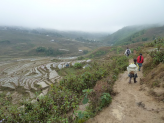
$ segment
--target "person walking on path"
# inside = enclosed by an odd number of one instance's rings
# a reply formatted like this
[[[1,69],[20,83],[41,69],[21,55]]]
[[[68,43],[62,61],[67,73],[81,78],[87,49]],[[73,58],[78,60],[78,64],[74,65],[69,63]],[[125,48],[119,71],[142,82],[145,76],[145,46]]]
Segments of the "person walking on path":
[[[124,54],[128,57],[131,53],[131,51],[127,46],[127,48]]]
[[[142,66],[143,61],[144,63],[144,59],[141,53],[137,58],[137,63],[139,67],[139,72],[141,68]]]
[[[127,68],[128,73],[128,77],[130,77],[129,84],[131,83],[131,79],[134,78],[134,83],[138,82],[136,80],[137,76],[138,78],[137,74],[138,68],[135,64],[131,63]]]

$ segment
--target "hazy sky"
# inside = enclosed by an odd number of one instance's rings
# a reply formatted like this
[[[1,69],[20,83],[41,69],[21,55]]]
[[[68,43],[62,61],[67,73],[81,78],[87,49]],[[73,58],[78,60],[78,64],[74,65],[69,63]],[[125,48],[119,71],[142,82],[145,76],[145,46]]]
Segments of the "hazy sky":
[[[100,32],[112,32],[117,30],[125,26],[132,25],[141,24],[145,24],[160,23],[164,22],[164,0],[0,0],[0,25],[6,25],[19,26],[32,27],[51,28],[61,30],[71,30],[86,31],[91,32],[89,31]]]

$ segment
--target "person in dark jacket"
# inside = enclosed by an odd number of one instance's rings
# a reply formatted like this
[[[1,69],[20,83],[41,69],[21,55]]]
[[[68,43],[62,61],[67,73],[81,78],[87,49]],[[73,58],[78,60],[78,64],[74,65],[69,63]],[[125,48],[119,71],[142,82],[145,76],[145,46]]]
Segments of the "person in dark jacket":
[[[144,59],[141,53],[137,58],[137,63],[139,67],[139,72],[140,70],[141,66],[142,68],[142,64],[144,61]]]
[[[128,57],[131,53],[131,51],[127,46],[127,48],[124,54]]]

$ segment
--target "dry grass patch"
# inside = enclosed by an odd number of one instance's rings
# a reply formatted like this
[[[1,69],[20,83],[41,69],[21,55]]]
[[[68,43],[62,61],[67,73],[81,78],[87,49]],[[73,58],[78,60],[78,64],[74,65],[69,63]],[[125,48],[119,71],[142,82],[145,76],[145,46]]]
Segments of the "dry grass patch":
[[[142,82],[143,82],[151,87],[160,87],[163,83],[164,85],[164,64],[162,64],[162,63],[158,65],[154,68],[152,69],[151,63],[151,59],[150,62],[144,65],[143,70],[144,68],[144,73],[145,77],[143,79],[142,77]]]
[[[151,89],[148,93],[154,97],[155,99],[156,100],[160,102],[161,101],[163,101],[164,103],[164,90],[160,89],[157,90]],[[158,91],[159,91],[159,92],[158,93]]]

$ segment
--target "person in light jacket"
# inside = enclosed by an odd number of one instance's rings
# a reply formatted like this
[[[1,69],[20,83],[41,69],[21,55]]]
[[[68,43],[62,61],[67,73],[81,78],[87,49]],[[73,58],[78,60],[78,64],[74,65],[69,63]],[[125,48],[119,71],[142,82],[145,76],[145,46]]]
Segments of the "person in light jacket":
[[[134,83],[138,82],[136,80],[137,76],[138,78],[137,74],[138,68],[135,64],[131,63],[127,68],[128,73],[128,77],[130,77],[129,84],[131,83],[131,79],[134,78]]]

